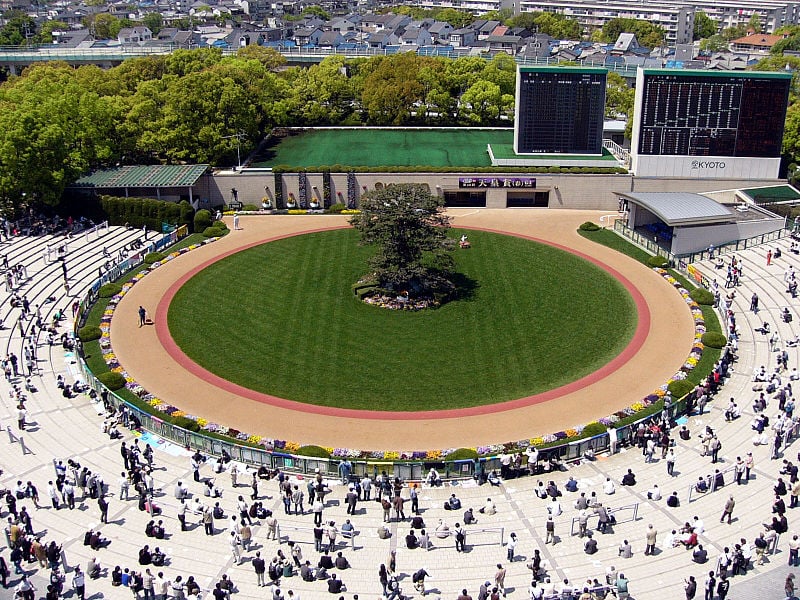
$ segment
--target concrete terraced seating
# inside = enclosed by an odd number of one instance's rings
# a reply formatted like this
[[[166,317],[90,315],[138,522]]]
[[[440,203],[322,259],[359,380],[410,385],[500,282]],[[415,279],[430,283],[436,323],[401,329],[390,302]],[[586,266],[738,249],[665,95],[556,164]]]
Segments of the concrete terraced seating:
[[[419,596],[411,584],[411,574],[423,567],[432,575],[425,583],[432,596],[454,600],[464,587],[476,599],[482,582],[493,582],[498,562],[506,568],[505,586],[510,598],[527,598],[532,572],[525,566],[539,549],[547,573],[555,583],[568,579],[571,586],[580,589],[594,578],[604,585],[607,567],[614,566],[630,580],[631,597],[641,600],[683,597],[684,578],[694,574],[700,587],[722,550],[744,537],[751,543],[771,516],[772,490],[782,461],[769,461],[767,448],[751,446],[750,411],[752,368],[774,362],[765,340],[751,330],[767,314],[778,325],[772,313],[784,299],[765,268],[759,269],[760,248],[740,253],[746,270],[734,304],[740,329],[739,359],[730,378],[703,416],[689,416],[690,440],[676,439],[676,477],[668,477],[664,459],[645,464],[639,448],[622,449],[617,455],[569,466],[569,471],[509,480],[499,487],[479,486],[471,481],[420,490],[420,510],[432,540],[431,549],[407,550],[403,541],[410,528],[410,520],[386,523],[393,536],[381,540],[375,531],[384,524],[382,507],[375,501],[358,503],[355,515],[346,515],[345,488],[335,479],[327,482],[333,491],[327,495],[322,519],[340,525],[349,518],[359,532],[352,549],[340,536],[336,550],[345,554],[351,568],[336,572],[348,587],[344,597],[379,598],[378,569],[394,549],[404,595]],[[254,519],[253,544],[239,565],[231,556],[227,515],[238,515],[238,496],[250,503],[250,475],[241,475],[235,489],[227,472],[216,473],[211,460],[200,468],[201,479],[211,478],[222,491],[221,498],[204,497],[204,483],[193,481],[189,451],[151,435],[138,444],[154,443],[154,503],[163,511],[155,518],[137,509],[136,499],[121,500],[117,481],[123,468],[119,443],[100,432],[101,412],[85,395],[64,399],[54,385],[57,374],[72,382],[78,371],[71,358],[55,347],[48,361],[40,361],[39,391],[28,395],[29,430],[18,432],[8,383],[0,383],[0,423],[12,433],[0,436],[1,487],[13,488],[17,480],[34,482],[39,491],[41,509],[36,510],[28,499],[17,502],[31,512],[34,530],[63,545],[69,586],[75,564],[83,569],[93,555],[100,561],[102,577],[86,581],[87,597],[130,598],[131,591],[110,585],[114,566],[140,571],[136,556],[143,545],[158,546],[168,555],[165,567],[146,567],[172,580],[194,576],[206,597],[225,573],[239,588],[235,598],[267,598],[271,593],[258,588],[251,561],[257,549],[268,564],[279,548],[290,557],[287,541],[295,530],[304,559],[316,566],[319,557],[306,532],[314,526],[308,503],[304,515],[285,515],[276,480],[259,483],[258,498],[284,525],[282,543],[266,537],[266,523]],[[79,500],[76,510],[48,508],[47,482],[54,478],[53,461],[72,458],[100,475],[108,485],[108,524],[100,524],[96,500]],[[700,453],[699,432],[708,425],[716,429],[723,444],[721,468],[728,468],[739,454],[752,450],[755,460],[754,477],[744,486],[733,485],[690,499],[685,490],[715,467]],[[609,509],[637,505],[637,517],[595,534],[599,551],[590,557],[583,552],[584,540],[570,533],[570,525],[579,512],[572,505],[580,493],[594,493]],[[60,269],[42,263],[43,241],[14,241],[0,249],[25,261],[31,278],[24,291],[38,299],[57,296],[49,311],[71,305],[72,297],[64,298]],[[113,228],[99,240],[81,246],[71,267],[72,293],[79,293],[95,279],[98,265],[103,263],[102,245],[122,245],[133,233]],[[215,521],[215,535],[207,536],[197,514],[187,512],[187,531],[181,531],[177,517],[179,505],[173,491],[179,480],[191,491],[189,502],[219,503],[227,518]],[[662,547],[667,534],[696,516],[703,520],[706,528],[699,540],[709,552],[708,564],[695,565],[686,549]],[[544,544],[548,502],[533,495],[538,481],[554,480],[562,491],[568,476],[577,478],[580,491],[559,497],[563,513],[555,518],[555,544]],[[441,539],[432,534],[441,518],[452,529],[464,516],[443,510],[443,502],[455,492],[465,509],[473,506],[478,523],[467,527],[466,552],[456,553],[453,536]],[[751,597],[736,593],[787,562],[789,536],[783,535],[776,554],[744,576],[734,576],[730,598]],[[331,596],[324,581],[305,582],[297,575],[280,580],[284,595],[290,588],[306,600]],[[504,541],[514,531],[519,539],[513,563],[507,560],[507,548],[499,543],[499,536],[470,537],[470,529],[504,529]],[[677,509],[647,498],[646,491],[658,482],[664,497],[678,490],[681,504]],[[82,544],[86,530],[98,528],[111,544],[96,552]],[[43,597],[50,573],[33,563],[23,565]],[[163,519],[168,537],[157,541],[144,535],[146,524],[153,518]],[[743,417],[726,423],[722,412],[729,396],[739,399]],[[733,525],[718,522],[726,497],[732,492],[736,500]],[[7,349],[22,347],[19,328],[5,328],[0,335]],[[652,523],[659,534],[654,556],[644,556],[647,525]],[[752,290],[762,295],[763,313],[751,316],[746,312]],[[637,474],[638,484],[630,488],[619,483],[629,468]],[[633,558],[620,558],[618,548],[626,538],[634,550]],[[495,515],[477,514],[489,497],[498,508]],[[614,495],[606,495],[602,487],[608,476],[616,485]],[[780,327],[781,336],[795,335],[796,318],[790,326]],[[139,435],[123,429],[125,443],[132,445]],[[28,452],[10,438],[22,434]],[[791,533],[795,526],[795,509],[788,510]],[[797,349],[791,349],[792,365],[798,363]],[[8,295],[0,290],[0,301],[5,308]],[[764,588],[762,597],[781,597],[770,592]],[[12,567],[11,585],[19,580]],[[65,321],[58,331],[69,330]],[[1,552],[8,563],[8,549]],[[295,480],[304,489],[306,481]]]

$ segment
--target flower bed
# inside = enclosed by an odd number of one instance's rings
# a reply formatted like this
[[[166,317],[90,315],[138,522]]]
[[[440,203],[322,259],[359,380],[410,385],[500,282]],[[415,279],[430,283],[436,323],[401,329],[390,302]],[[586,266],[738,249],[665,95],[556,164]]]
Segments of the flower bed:
[[[220,238],[211,238],[200,244],[192,245],[172,253],[137,274],[122,286],[122,290],[111,298],[101,320],[100,327],[102,334],[99,342],[104,360],[109,369],[121,373],[126,381],[126,388],[160,414],[156,415],[164,419],[181,417],[196,422],[200,430],[227,437],[232,440],[260,446],[267,450],[278,450],[291,453],[297,451],[302,445],[291,441],[272,439],[239,431],[221,424],[210,422],[201,416],[188,414],[150,393],[135,381],[119,362],[111,346],[110,333],[110,323],[117,306],[131,288],[148,274],[177,257]],[[666,396],[669,384],[673,381],[685,379],[690,371],[694,369],[702,357],[704,346],[700,340],[706,329],[701,307],[691,298],[687,289],[663,268],[653,269],[668,281],[684,299],[693,317],[695,324],[694,342],[690,353],[683,365],[668,381],[639,401],[610,415],[599,419],[597,423],[605,427],[614,427],[624,419],[629,419],[641,413],[643,418],[652,410],[652,406]],[[493,456],[499,453],[525,449],[531,446],[544,447],[561,443],[566,444],[591,435],[596,435],[596,425],[584,437],[584,429],[592,424],[574,426],[568,429],[539,437],[472,448],[481,456]],[[387,460],[441,460],[456,450],[455,448],[411,451],[387,450],[365,450],[345,448],[324,448],[332,457],[341,458]]]

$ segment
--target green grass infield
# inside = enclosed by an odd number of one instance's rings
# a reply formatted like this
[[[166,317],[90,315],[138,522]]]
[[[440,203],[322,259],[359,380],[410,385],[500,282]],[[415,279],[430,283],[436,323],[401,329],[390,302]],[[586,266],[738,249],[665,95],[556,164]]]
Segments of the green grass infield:
[[[573,254],[516,237],[469,230],[472,249],[455,251],[457,268],[465,290],[462,298],[436,309],[417,312],[392,311],[364,304],[355,298],[350,287],[365,271],[370,249],[358,246],[358,233],[349,229],[304,235],[268,243],[227,257],[196,274],[177,292],[167,315],[172,336],[186,354],[211,372],[250,389],[306,403],[345,408],[402,411],[446,409],[496,403],[546,391],[575,380],[596,370],[622,351],[632,337],[637,321],[633,300],[621,284],[603,270]]]
[[[445,129],[417,129],[409,128],[387,129],[360,128],[356,129],[315,129],[293,134],[283,139],[275,146],[266,150],[262,161],[254,163],[252,167],[273,167],[279,165],[303,167],[338,164],[348,166],[378,167],[383,166],[478,167],[491,167],[491,162],[488,152],[488,144],[513,144],[513,130]]]

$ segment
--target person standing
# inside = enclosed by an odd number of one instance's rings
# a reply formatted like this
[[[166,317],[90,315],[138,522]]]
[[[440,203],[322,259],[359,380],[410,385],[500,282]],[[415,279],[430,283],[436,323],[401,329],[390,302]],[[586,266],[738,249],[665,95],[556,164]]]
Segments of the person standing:
[[[713,600],[714,593],[716,588],[716,579],[713,571],[709,571],[708,576],[705,581],[705,593],[704,600]]]
[[[517,538],[516,533],[512,532],[510,535],[510,538],[507,544],[507,558],[509,562],[514,562],[515,549],[517,544]]]
[[[674,476],[674,470],[675,462],[676,458],[673,449],[670,449],[666,456],[666,466],[668,475]]]
[[[507,573],[505,568],[498,562],[497,569],[494,579],[495,583],[495,592],[501,593],[504,597],[506,596],[505,581],[506,575]]]
[[[735,501],[732,494],[731,494],[725,504],[724,509],[722,515],[720,519],[720,524],[727,518],[727,523],[731,524],[732,513],[735,505]]]
[[[555,526],[552,516],[548,516],[546,524],[546,538],[545,543],[551,543],[555,544],[554,526]]]
[[[140,305],[138,309],[139,325],[139,327],[141,327],[145,324],[146,318],[146,310],[144,307]]]
[[[686,600],[693,600],[696,594],[697,588],[697,584],[694,576],[690,576],[685,582],[685,592]]]
[[[655,552],[655,548],[657,537],[657,532],[652,524],[649,524],[646,533],[646,546],[645,555],[653,555]]]
[[[260,552],[256,552],[255,556],[252,561],[253,567],[257,577],[257,583],[258,587],[262,587],[266,585],[264,576],[266,569],[266,565],[264,560],[261,556]]]
[[[730,582],[725,573],[722,573],[719,580],[717,584],[717,594],[720,600],[725,600],[727,596],[730,586]]]
[[[98,496],[98,505],[101,514],[100,519],[101,523],[108,523],[108,511],[109,505],[107,501],[103,495]]]
[[[85,600],[85,579],[84,575],[79,566],[75,566],[74,570],[74,574],[72,579],[72,583],[76,596],[80,600]],[[147,593],[145,593],[145,599],[148,599]]]

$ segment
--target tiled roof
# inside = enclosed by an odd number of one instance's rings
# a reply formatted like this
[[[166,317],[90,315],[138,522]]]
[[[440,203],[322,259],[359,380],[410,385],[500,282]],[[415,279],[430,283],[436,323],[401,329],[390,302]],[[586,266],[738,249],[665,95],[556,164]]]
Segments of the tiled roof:
[[[76,181],[75,185],[80,187],[113,188],[136,187],[141,188],[154,187],[188,187],[194,185],[210,166],[201,163],[200,165],[163,165],[141,166],[128,166],[99,171],[83,177]]]

